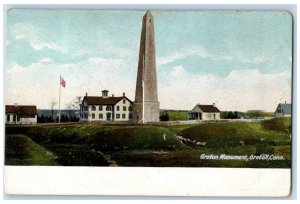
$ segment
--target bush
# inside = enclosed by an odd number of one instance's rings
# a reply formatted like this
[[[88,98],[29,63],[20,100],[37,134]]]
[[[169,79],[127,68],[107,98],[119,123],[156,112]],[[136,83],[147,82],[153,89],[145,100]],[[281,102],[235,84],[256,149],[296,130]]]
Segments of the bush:
[[[163,113],[160,117],[160,120],[163,121],[169,121],[169,116],[167,112]]]
[[[262,124],[263,127],[268,130],[279,131],[289,133],[291,132],[291,119],[289,118],[274,118],[274,119],[263,121]]]

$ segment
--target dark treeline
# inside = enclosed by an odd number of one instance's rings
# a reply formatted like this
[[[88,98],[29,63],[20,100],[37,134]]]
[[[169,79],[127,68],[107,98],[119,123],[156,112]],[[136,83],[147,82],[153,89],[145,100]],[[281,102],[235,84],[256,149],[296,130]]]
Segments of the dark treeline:
[[[50,116],[46,116],[42,115],[37,117],[37,122],[40,123],[54,123],[59,121],[58,117],[54,118]],[[78,122],[79,120],[79,118],[75,116],[70,116],[70,117],[65,115],[61,115],[61,122]]]
[[[221,112],[221,118],[226,119],[238,119],[240,118],[240,114],[236,111],[232,112],[234,111],[223,111],[225,112]]]

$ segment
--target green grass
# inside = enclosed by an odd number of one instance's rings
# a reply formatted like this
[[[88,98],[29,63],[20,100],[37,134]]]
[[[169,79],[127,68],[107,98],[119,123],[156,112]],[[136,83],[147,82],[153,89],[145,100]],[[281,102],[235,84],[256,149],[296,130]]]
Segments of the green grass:
[[[177,149],[184,146],[176,139],[174,132],[167,128],[155,126],[116,126],[94,125],[93,126],[63,127],[34,127],[29,129],[27,133],[33,140],[45,145],[50,144],[70,144],[93,145],[97,145],[101,151],[113,151],[121,149],[153,149],[157,150],[162,149]]]
[[[167,128],[176,134],[177,134],[184,130],[185,129],[190,128],[196,125],[192,124],[186,124],[184,125],[176,125],[168,126]]]
[[[8,165],[59,165],[55,160],[54,155],[46,150],[45,148],[39,145],[34,142],[28,137],[25,135],[19,134],[17,135],[8,135],[6,136],[5,145],[5,164]]]
[[[233,167],[286,168],[290,167],[290,161],[291,143],[290,139],[291,129],[291,118],[276,118],[268,121],[250,123],[244,122],[212,123],[206,123],[195,125],[179,125],[171,126],[149,125],[119,125],[97,124],[79,124],[71,126],[32,126],[21,130],[10,130],[10,132],[18,131],[26,133],[32,140],[52,152],[58,157],[56,160],[60,165],[77,166],[108,166],[111,159],[121,166],[153,166],[212,167]],[[287,158],[283,161],[251,161],[219,160],[199,160],[200,154],[209,154],[252,155],[267,154],[281,155]],[[13,165],[26,165],[22,160],[25,154],[21,153],[17,154],[11,154],[11,144],[15,139],[8,138],[13,135],[7,135],[8,147],[6,156],[8,160]],[[180,135],[186,138],[200,142],[206,142],[205,146],[198,146],[194,144],[183,144],[175,135]],[[16,152],[22,152],[22,146],[16,145]],[[26,148],[32,148],[34,152],[34,145],[30,145]],[[35,154],[27,154],[27,158],[31,155],[35,158]],[[49,163],[49,165],[57,165],[54,163]]]
[[[179,134],[187,138],[201,142],[207,142],[207,145],[213,148],[226,147],[239,146],[242,140],[246,144],[252,144],[262,143],[259,141],[264,141],[264,143],[275,144],[290,144],[290,118],[276,118],[271,120],[260,122],[251,123],[245,122],[216,123],[201,124],[188,128],[182,130]]]
[[[171,110],[164,110],[160,112],[162,113],[160,114],[168,113],[169,117],[169,121],[177,121],[188,120],[188,111],[183,111],[177,110],[179,111]]]

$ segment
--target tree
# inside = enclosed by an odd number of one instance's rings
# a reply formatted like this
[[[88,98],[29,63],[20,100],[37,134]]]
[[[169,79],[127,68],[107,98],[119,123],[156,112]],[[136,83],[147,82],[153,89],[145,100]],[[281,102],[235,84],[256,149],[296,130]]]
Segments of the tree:
[[[50,103],[51,110],[51,114],[52,122],[54,121],[54,108],[57,103],[58,102],[54,99],[52,99]]]
[[[160,120],[163,121],[169,121],[169,116],[167,112],[164,113],[163,112],[161,116],[160,114]]]
[[[80,114],[81,114],[80,110],[80,106],[82,102],[82,96],[76,96],[74,100],[73,98],[73,108],[77,110],[78,110],[78,116],[80,119]]]
[[[72,101],[67,104],[66,105],[65,107],[67,115],[64,119],[70,122],[72,122],[79,121],[80,115],[80,105],[82,102],[82,97],[80,96],[76,96]],[[77,115],[76,113],[77,111]]]
[[[264,116],[264,112],[261,110],[248,110],[246,114],[251,118],[262,117]]]
[[[228,111],[230,112],[224,112],[223,115],[224,113],[224,118],[227,119],[236,119],[240,118],[240,117],[237,111],[231,112],[233,111]]]

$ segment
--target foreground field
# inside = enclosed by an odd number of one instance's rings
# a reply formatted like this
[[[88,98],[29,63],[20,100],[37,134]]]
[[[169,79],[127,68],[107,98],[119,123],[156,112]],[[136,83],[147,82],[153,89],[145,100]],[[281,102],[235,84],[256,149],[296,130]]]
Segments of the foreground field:
[[[11,126],[6,128],[6,165],[48,165],[93,166],[132,166],[177,167],[244,167],[267,168],[286,168],[290,167],[290,152],[291,118],[277,118],[267,121],[250,123],[242,122],[218,123],[210,123],[194,125],[179,125],[173,126],[151,125],[120,125],[98,124],[76,124],[69,126],[34,126],[23,127]],[[269,161],[261,160],[253,160],[249,161],[241,160],[209,160],[199,159],[202,154],[211,155],[209,154],[218,155],[222,154],[233,155],[258,155],[265,154],[283,156],[283,160],[274,160]],[[36,162],[36,155],[43,155],[42,152],[52,155],[47,162]],[[21,147],[15,142],[18,137],[23,138],[27,143]],[[21,155],[24,148],[31,154],[27,154],[27,160]],[[41,152],[35,150],[37,145],[42,148]]]

